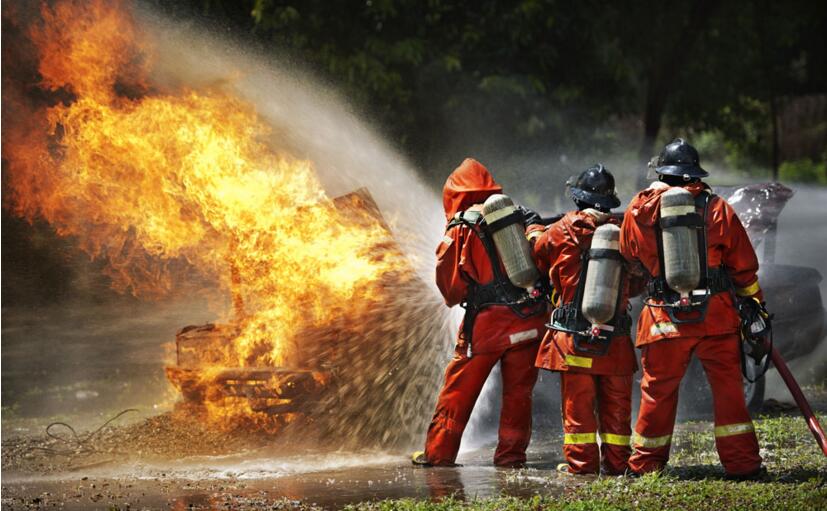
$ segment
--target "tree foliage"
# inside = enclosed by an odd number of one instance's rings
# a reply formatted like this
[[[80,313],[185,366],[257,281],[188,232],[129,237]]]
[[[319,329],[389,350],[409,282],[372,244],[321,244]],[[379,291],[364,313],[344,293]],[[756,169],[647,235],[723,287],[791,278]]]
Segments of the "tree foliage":
[[[265,44],[287,51],[342,88],[425,168],[440,163],[444,144],[464,145],[470,136],[476,146],[496,145],[518,151],[549,151],[584,148],[593,151],[635,150],[642,158],[653,152],[653,145],[676,133],[715,132],[733,147],[764,165],[773,162],[773,122],[784,102],[801,95],[827,93],[827,2],[800,0],[773,3],[768,0],[619,0],[612,2],[585,0],[460,1],[454,0],[302,0],[190,0],[190,4],[201,13],[227,22]]]

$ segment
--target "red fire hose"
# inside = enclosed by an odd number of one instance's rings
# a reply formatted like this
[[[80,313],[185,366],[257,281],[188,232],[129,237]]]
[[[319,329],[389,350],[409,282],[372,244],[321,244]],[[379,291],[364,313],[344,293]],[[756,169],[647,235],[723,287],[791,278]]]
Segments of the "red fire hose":
[[[800,387],[794,378],[785,362],[774,346],[771,351],[771,359],[779,374],[789,389],[807,424],[823,453],[827,456],[827,437],[811,407],[807,400],[803,394]]]

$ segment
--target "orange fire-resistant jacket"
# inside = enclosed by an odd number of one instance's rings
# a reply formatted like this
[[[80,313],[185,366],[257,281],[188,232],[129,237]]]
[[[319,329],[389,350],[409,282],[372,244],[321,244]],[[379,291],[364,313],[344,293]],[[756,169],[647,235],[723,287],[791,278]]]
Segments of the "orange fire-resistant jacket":
[[[437,248],[436,282],[448,306],[457,305],[465,299],[471,283],[487,284],[495,279],[490,259],[479,237],[467,225],[457,225],[450,228]],[[519,318],[507,305],[493,305],[483,309],[476,318],[472,335],[473,353],[482,353],[500,350],[515,344],[537,340],[542,336],[544,330],[545,314],[539,314],[526,319]],[[481,210],[482,204],[491,194],[501,193],[502,189],[494,180],[488,171],[481,163],[469,157],[448,177],[443,190],[443,203],[447,221],[451,221],[458,212],[469,210]],[[460,338],[457,344],[464,344],[464,340]]]
[[[551,225],[537,240],[534,246],[535,260],[540,270],[548,272],[550,281],[559,295],[556,306],[574,301],[582,267],[582,253],[590,248],[594,231],[602,222],[619,224],[611,216],[601,222],[594,215],[584,211],[571,211],[560,220]],[[634,373],[637,367],[631,339],[625,335],[613,338],[606,356],[595,356],[575,350],[572,334],[549,329],[542,341],[536,363],[537,367],[557,371],[569,371],[608,375],[626,375]],[[642,288],[642,278],[632,277],[627,273],[624,280],[620,305],[622,311],[627,309],[630,293],[638,294]]]
[[[723,198],[716,196],[710,202],[706,224],[707,234],[707,261],[710,268],[723,266],[727,271],[739,296],[763,297],[757,280],[758,260],[747,233],[733,209]],[[640,346],[663,339],[681,337],[702,337],[738,333],[739,319],[731,293],[721,291],[710,298],[705,321],[696,323],[676,324],[671,321],[665,309],[654,307],[644,307],[638,321],[636,344]],[[632,200],[626,211],[620,235],[620,248],[623,255],[631,264],[640,264],[651,276],[658,276],[660,272],[657,243],[656,226],[659,221],[660,197],[669,186],[653,186],[637,194]],[[703,183],[693,183],[683,186],[695,196],[709,187]],[[682,316],[679,312],[678,319],[691,316]]]

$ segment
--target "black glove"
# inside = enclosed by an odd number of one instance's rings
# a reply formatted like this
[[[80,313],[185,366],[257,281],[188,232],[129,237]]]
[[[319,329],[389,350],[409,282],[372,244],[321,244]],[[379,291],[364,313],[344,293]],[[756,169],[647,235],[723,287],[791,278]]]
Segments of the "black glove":
[[[748,355],[755,360],[757,365],[766,356],[771,348],[767,340],[771,338],[771,325],[772,315],[768,312],[764,303],[759,301],[755,298],[743,298],[738,301],[738,311],[741,318],[741,336],[745,343],[749,349]]]
[[[527,227],[531,225],[542,224],[542,218],[537,212],[518,204],[517,209],[522,213],[524,221],[524,227],[528,228]]]

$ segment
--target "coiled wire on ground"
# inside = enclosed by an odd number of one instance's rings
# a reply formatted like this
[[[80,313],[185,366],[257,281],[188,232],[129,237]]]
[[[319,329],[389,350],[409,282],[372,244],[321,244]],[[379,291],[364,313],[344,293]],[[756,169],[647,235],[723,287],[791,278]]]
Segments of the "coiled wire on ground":
[[[64,422],[53,422],[48,425],[45,430],[46,435],[67,447],[59,448],[47,446],[33,446],[32,449],[41,451],[56,456],[88,456],[99,453],[105,452],[109,454],[126,454],[112,451],[102,451],[98,446],[96,441],[107,426],[129,412],[138,412],[138,410],[130,408],[123,410],[109,419],[93,431],[84,435],[79,435],[73,426]],[[53,431],[57,428],[65,428],[71,435],[61,435]]]

